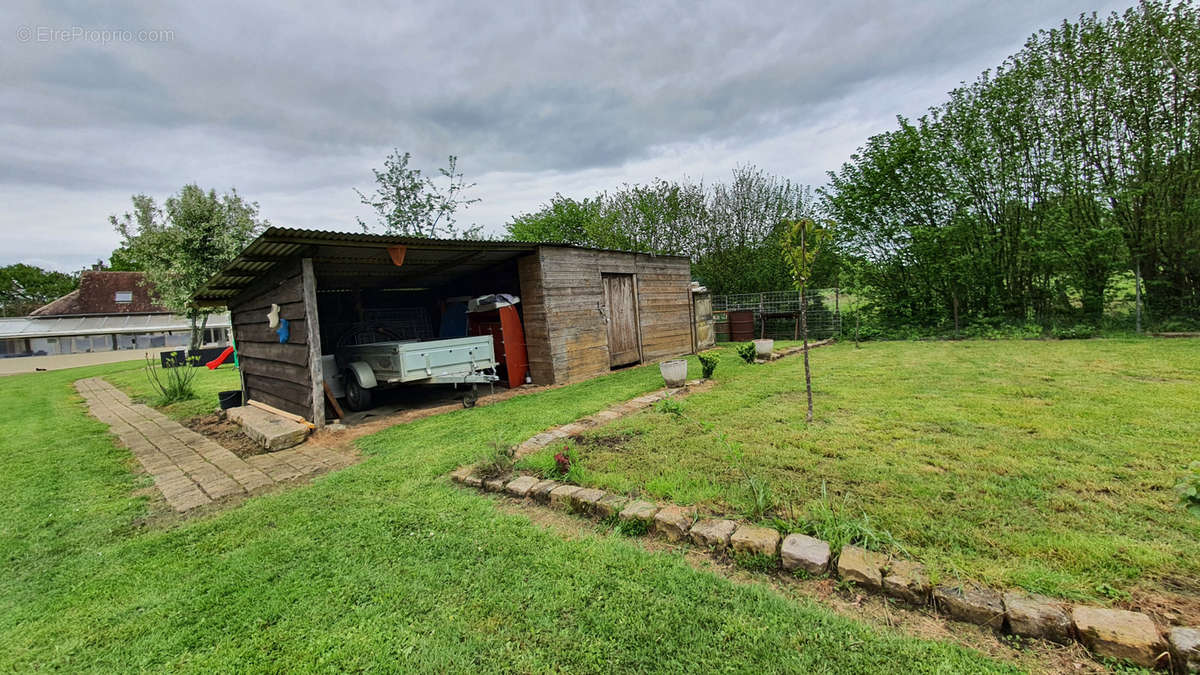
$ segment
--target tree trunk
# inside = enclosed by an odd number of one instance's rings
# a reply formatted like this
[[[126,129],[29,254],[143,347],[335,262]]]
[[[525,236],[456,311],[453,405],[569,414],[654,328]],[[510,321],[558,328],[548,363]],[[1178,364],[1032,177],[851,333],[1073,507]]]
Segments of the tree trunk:
[[[813,419],[813,408],[811,378],[808,349],[807,307],[806,290],[807,279],[803,280],[800,290],[800,316],[801,332],[803,343],[803,356],[807,402],[806,422],[811,423]],[[805,234],[801,228],[801,260],[807,262]]]
[[[191,333],[189,345],[189,352],[198,352],[202,345],[203,341],[203,336],[209,315],[207,313],[197,316],[190,317],[190,325]]]

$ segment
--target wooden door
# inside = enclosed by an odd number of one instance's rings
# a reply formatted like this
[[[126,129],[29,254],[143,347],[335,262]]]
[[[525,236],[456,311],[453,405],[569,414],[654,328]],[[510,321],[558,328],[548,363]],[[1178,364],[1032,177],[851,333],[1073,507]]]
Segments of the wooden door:
[[[604,289],[610,361],[610,368],[637,363],[641,360],[634,278],[632,274],[604,274],[602,278]]]

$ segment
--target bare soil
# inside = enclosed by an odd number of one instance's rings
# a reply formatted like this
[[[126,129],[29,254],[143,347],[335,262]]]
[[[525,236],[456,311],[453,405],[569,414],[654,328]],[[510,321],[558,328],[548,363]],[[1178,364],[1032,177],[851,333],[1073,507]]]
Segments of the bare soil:
[[[181,423],[187,427],[212,439],[232,452],[239,457],[243,458],[266,453],[265,448],[251,440],[243,431],[240,425],[228,420],[221,411],[193,417]]]

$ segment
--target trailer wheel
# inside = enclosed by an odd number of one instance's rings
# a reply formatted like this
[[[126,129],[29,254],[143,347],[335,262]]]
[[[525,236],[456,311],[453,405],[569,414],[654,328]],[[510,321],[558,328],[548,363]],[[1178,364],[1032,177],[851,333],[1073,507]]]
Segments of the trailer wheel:
[[[462,402],[464,408],[473,408],[476,404],[478,400],[478,393],[476,385],[472,385],[471,389],[465,393]]]
[[[347,406],[354,411],[361,411],[369,409],[372,403],[372,393],[370,389],[363,388],[359,383],[357,378],[352,370],[347,370],[344,376]]]

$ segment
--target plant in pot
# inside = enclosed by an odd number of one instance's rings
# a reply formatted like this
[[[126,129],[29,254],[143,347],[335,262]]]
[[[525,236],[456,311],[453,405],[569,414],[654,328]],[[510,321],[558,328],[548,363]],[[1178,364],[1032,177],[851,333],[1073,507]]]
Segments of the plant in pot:
[[[686,380],[687,372],[687,361],[683,359],[675,359],[660,363],[660,371],[667,386],[673,388],[683,386]]]

